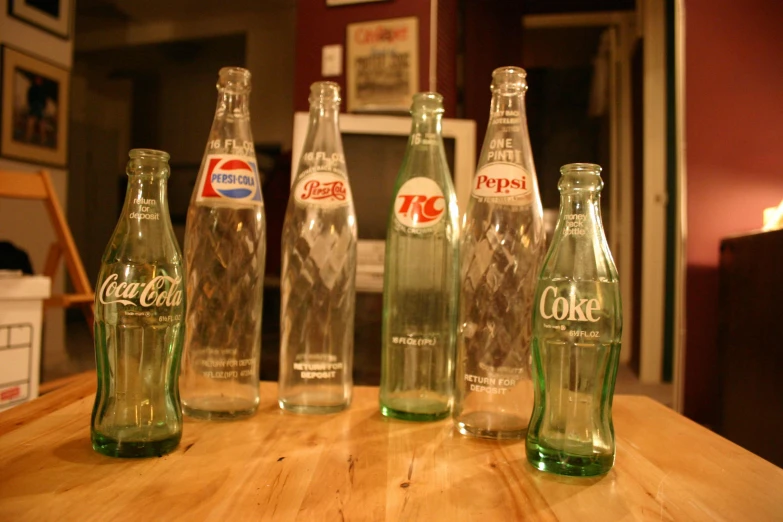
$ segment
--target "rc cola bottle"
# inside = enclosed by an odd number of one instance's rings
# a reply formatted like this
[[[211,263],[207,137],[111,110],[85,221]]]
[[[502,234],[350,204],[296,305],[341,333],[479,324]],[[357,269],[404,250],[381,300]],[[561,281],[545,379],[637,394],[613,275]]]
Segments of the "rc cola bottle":
[[[357,226],[338,124],[340,101],[338,84],[331,82],[316,82],[311,86],[309,127],[288,203],[282,235],[281,314],[281,333],[279,391],[279,406],[285,410],[301,413],[330,413],[345,409],[351,403],[354,323]]]
[[[259,389],[263,284],[266,243],[266,226],[263,201],[249,115],[250,72],[243,68],[230,67],[219,70],[217,107],[200,171],[188,209],[185,237],[185,254],[188,292],[187,327],[182,378],[180,382],[185,414],[202,419],[234,419],[250,416],[256,411],[259,401]]]
[[[459,234],[457,201],[445,154],[441,131],[444,98],[436,93],[419,93],[414,96],[411,111],[413,119],[411,135],[395,186],[393,204],[387,232],[383,305],[382,366],[380,389],[380,409],[385,416],[420,421],[441,419],[449,415],[452,408],[458,289]]]
[[[560,212],[552,243],[538,281],[533,328],[533,371],[535,403],[526,442],[527,459],[532,465],[542,470],[565,475],[589,476],[607,473],[614,463],[615,447],[611,408],[621,345],[622,313],[617,271],[603,231],[600,210],[600,192],[603,186],[598,164],[569,164],[561,168],[561,177],[558,185],[561,195]]]
[[[184,330],[185,297],[183,286],[182,256],[172,229],[168,207],[166,189],[169,171],[167,152],[135,148],[129,154],[127,191],[120,219],[103,256],[97,283],[94,330],[98,384],[91,422],[91,439],[94,450],[111,457],[139,457],[160,456],[173,450],[180,442],[182,431],[181,403],[177,385]]]
[[[461,282],[456,389],[455,419],[458,430],[463,434],[491,438],[523,438],[527,428],[532,404],[532,384],[529,371],[533,295],[544,248],[543,214],[528,134],[524,104],[524,94],[527,87],[525,70],[517,67],[502,67],[493,72],[490,119],[462,229]]]

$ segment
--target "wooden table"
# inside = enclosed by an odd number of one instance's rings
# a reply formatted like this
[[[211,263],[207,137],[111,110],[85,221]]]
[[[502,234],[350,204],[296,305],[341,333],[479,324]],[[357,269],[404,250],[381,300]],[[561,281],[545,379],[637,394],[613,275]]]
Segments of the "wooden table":
[[[141,460],[113,460],[91,450],[88,425],[95,386],[94,372],[74,377],[68,384],[32,402],[0,414],[0,520],[233,520],[444,521],[585,520],[783,520],[783,471],[649,399],[635,396],[617,396],[613,407],[618,444],[616,466],[607,476],[590,479],[565,478],[539,472],[526,463],[523,442],[500,442],[465,438],[454,431],[450,420],[424,424],[387,420],[378,413],[376,388],[356,387],[353,406],[346,412],[328,416],[301,416],[281,412],[276,405],[276,385],[262,382],[260,412],[250,420],[230,423],[208,423],[186,419],[180,448],[166,457]]]

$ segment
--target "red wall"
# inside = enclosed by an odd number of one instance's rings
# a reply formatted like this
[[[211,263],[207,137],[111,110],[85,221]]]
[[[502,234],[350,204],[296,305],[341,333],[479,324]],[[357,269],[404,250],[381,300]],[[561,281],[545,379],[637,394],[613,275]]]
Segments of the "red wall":
[[[324,45],[343,44],[345,53],[345,43],[347,25],[351,23],[414,16],[418,17],[419,31],[419,89],[423,91],[428,89],[429,66],[430,0],[399,0],[331,7],[327,7],[325,0],[298,0],[297,5],[295,85],[294,86],[294,107],[296,111],[305,111],[309,109],[308,99],[310,86],[313,82],[326,80],[335,81],[340,84],[343,101],[341,110],[345,111],[345,54],[343,64],[343,73],[340,77],[326,78],[321,77],[321,49]]]
[[[778,205],[783,197],[783,84],[783,38],[779,29],[783,18],[783,3],[779,0],[685,0],[685,47],[687,199],[687,286],[685,414],[701,423],[715,424],[718,419],[719,373],[717,343],[717,317],[719,244],[722,237],[761,228],[763,208]]]

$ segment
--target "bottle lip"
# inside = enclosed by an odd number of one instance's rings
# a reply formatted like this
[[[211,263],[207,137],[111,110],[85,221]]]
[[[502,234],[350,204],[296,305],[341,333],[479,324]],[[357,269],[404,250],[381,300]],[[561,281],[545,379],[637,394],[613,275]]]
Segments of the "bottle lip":
[[[498,92],[502,94],[515,94],[527,90],[526,72],[523,68],[515,66],[504,66],[494,70],[492,74],[492,82],[490,88],[493,93]]]
[[[146,159],[163,161],[167,162],[170,158],[170,156],[167,152],[153,149],[137,148],[129,151],[129,157],[132,159]]]
[[[444,113],[443,102],[444,99],[442,95],[436,92],[420,92],[413,95],[410,112],[412,114],[420,112],[433,112],[439,114]]]
[[[309,100],[311,104],[318,102],[327,102],[340,103],[341,99],[340,94],[340,86],[336,82],[328,81],[320,81],[318,82],[314,82],[311,86]]]
[[[561,175],[572,174],[590,174],[600,176],[602,169],[600,165],[589,163],[572,163],[561,166],[560,171]]]
[[[251,89],[251,74],[249,70],[239,67],[230,66],[221,68],[218,74],[219,77],[216,86],[219,90],[224,90],[233,93],[248,93]]]

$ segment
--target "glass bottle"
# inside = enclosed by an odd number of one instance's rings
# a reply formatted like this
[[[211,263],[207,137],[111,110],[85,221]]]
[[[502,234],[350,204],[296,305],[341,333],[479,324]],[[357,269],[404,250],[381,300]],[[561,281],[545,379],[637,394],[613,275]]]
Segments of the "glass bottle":
[[[185,237],[185,252],[188,296],[187,327],[182,376],[180,384],[185,414],[202,419],[232,419],[250,416],[256,411],[259,401],[259,389],[263,284],[266,247],[266,226],[263,201],[249,115],[250,72],[243,68],[227,67],[219,71],[217,107],[197,182],[188,209]]]
[[[452,407],[458,288],[459,234],[457,201],[445,153],[441,131],[444,98],[438,93],[417,93],[413,98],[411,113],[413,118],[411,134],[396,183],[386,242],[383,306],[382,364],[380,390],[380,409],[385,416],[418,421],[436,420],[449,416]]]
[[[177,384],[184,331],[185,300],[183,282],[182,256],[173,232],[169,214],[166,189],[169,171],[167,152],[135,148],[129,154],[127,191],[121,216],[103,256],[97,283],[94,330],[98,384],[91,422],[91,439],[94,450],[111,457],[137,457],[160,456],[173,450],[179,443],[182,431],[181,405]]]
[[[279,389],[279,406],[285,410],[301,413],[330,413],[345,409],[351,403],[354,324],[357,226],[338,124],[340,101],[338,84],[331,82],[316,82],[311,86],[309,127],[288,203],[282,234],[281,311],[281,335]]]
[[[460,310],[458,324],[455,419],[458,430],[463,434],[492,438],[524,438],[532,405],[532,385],[529,368],[533,295],[544,248],[543,214],[527,128],[523,96],[527,88],[525,71],[517,67],[502,67],[493,72],[490,118],[462,229]]]
[[[603,186],[598,165],[577,163],[563,166],[558,187],[561,194],[560,212],[552,243],[538,281],[533,328],[533,369],[535,404],[526,443],[527,458],[535,468],[564,475],[590,476],[608,472],[614,463],[615,447],[611,408],[621,345],[622,313],[617,271],[603,231],[600,209],[600,192]]]

